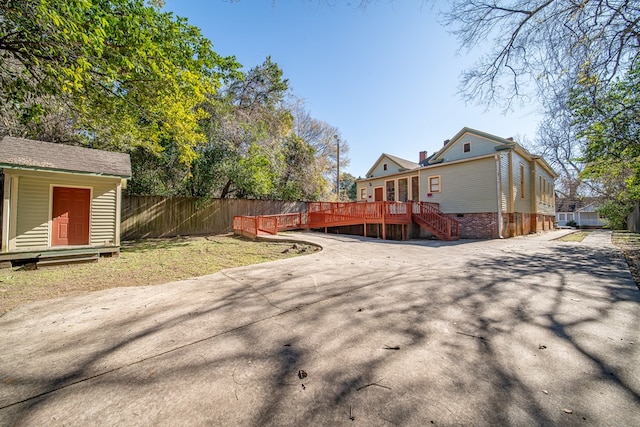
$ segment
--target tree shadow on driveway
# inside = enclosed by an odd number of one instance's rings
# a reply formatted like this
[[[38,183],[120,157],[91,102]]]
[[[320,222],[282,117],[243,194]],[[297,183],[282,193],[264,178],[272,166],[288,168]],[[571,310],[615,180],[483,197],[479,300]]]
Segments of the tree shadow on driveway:
[[[6,345],[1,351],[0,423],[5,424],[214,424],[268,425],[333,424],[355,421],[376,425],[393,424],[554,425],[633,425],[640,417],[640,382],[637,326],[639,294],[618,251],[573,244],[498,241],[469,243],[452,246],[388,245],[346,239],[341,244],[316,255],[245,268],[149,289],[112,290],[90,298],[75,298],[61,313],[38,303],[0,320],[0,332]]]

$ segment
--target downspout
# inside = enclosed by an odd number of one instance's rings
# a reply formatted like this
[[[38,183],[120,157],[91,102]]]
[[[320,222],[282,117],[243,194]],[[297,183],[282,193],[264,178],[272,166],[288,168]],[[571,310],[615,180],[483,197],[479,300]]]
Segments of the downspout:
[[[497,191],[497,205],[498,223],[497,228],[498,226],[498,237],[503,240],[502,229],[502,199],[501,195],[502,191],[501,178],[501,170],[500,159],[501,155],[497,154],[495,157],[496,163],[496,172],[497,181],[496,179]]]

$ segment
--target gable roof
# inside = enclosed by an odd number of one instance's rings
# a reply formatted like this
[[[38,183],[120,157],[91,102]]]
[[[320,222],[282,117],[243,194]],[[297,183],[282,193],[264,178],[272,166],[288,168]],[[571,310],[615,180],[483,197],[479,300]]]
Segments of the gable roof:
[[[420,164],[384,153],[381,154],[381,155],[373,165],[366,173],[365,177],[369,177],[373,171],[378,165],[382,160],[382,159],[386,157],[397,165],[400,171],[404,171],[418,168]]]
[[[131,178],[131,166],[129,154],[106,151],[13,137],[5,136],[0,142],[0,166],[11,168],[71,172],[127,178]]]
[[[466,133],[470,133],[490,140],[498,144],[497,150],[502,146],[506,148],[513,146],[516,144],[513,140],[499,137],[491,134],[467,127],[464,127],[459,131],[438,151],[431,157],[429,163],[434,163],[441,161],[441,157]]]
[[[557,178],[559,176],[542,156],[532,154],[527,150],[511,138],[504,138],[474,129],[468,127],[464,127],[454,135],[441,149],[428,159],[428,164],[435,164],[443,161],[442,155],[451,148],[466,133],[470,133],[492,141],[496,143],[495,150],[498,151],[512,149],[524,156],[527,160],[536,162],[550,173],[553,178]]]

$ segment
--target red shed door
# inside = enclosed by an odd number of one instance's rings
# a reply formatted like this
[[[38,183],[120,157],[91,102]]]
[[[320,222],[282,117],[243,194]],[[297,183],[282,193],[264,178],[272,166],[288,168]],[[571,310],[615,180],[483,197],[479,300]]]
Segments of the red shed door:
[[[52,219],[52,246],[75,245],[88,245],[89,239],[90,189],[59,187],[53,187],[53,194]]]

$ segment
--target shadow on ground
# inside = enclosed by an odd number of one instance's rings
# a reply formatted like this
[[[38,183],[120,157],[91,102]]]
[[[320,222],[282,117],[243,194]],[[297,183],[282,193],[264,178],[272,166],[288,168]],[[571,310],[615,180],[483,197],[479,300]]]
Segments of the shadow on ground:
[[[175,424],[307,425],[358,422],[371,424],[554,425],[634,425],[640,418],[640,388],[638,318],[639,294],[618,250],[552,242],[544,245],[501,242],[462,242],[455,245],[425,244],[414,245],[382,244],[347,239],[329,268],[318,255],[272,263],[278,274],[265,274],[266,266],[238,269],[161,288],[162,296],[135,289],[104,293],[95,301],[80,300],[58,313],[42,303],[29,307],[30,322],[17,315],[2,319],[0,327],[6,339],[0,369],[0,421],[4,424]],[[355,252],[356,244],[367,244],[368,259]]]

